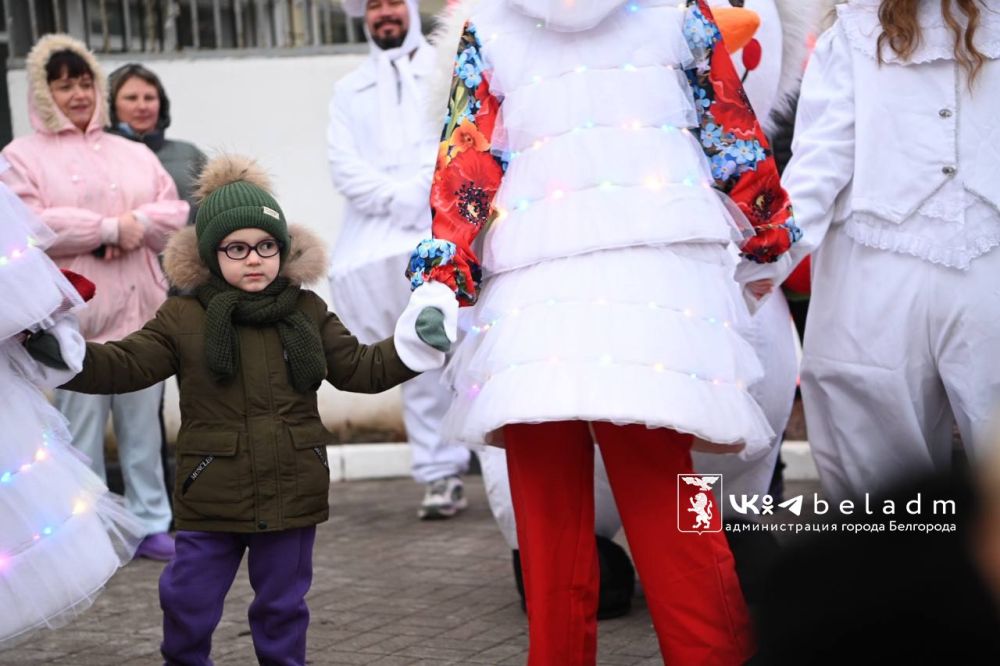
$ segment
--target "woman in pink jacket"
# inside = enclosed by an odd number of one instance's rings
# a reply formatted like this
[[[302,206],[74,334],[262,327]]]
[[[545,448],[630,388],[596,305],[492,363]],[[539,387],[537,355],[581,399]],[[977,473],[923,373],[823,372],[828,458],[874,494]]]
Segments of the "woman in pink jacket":
[[[97,294],[81,315],[81,331],[87,340],[101,342],[123,338],[153,316],[165,297],[167,288],[157,258],[171,232],[185,225],[189,204],[178,199],[174,182],[151,151],[143,145],[103,132],[107,119],[105,81],[97,61],[81,42],[64,35],[47,35],[34,46],[26,61],[29,84],[29,111],[34,134],[16,139],[1,151],[11,166],[0,178],[57,233],[57,239],[47,250],[56,263],[86,276],[97,284]],[[171,518],[160,458],[161,427],[159,417],[163,384],[138,392],[114,396],[92,396],[56,390],[56,405],[68,420],[75,445],[91,459],[94,470],[104,479],[103,436],[109,413],[112,413],[126,491],[126,506],[144,522],[146,535],[137,555],[169,560],[174,544],[167,533]]]

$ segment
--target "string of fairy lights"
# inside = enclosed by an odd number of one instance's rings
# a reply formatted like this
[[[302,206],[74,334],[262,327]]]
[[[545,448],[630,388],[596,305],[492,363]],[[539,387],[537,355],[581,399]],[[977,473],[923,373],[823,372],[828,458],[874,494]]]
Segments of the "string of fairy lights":
[[[0,254],[0,268],[6,267],[15,261],[27,255],[29,250],[37,246],[37,240],[31,236],[27,236],[23,247],[14,248],[4,254]]]
[[[646,176],[640,183],[618,182],[608,179],[570,189],[556,187],[543,197],[530,198],[526,197],[519,198],[510,208],[519,211],[527,210],[531,205],[548,200],[555,201],[562,200],[570,193],[596,189],[602,191],[609,191],[621,188],[634,187],[641,187],[654,191],[660,191],[673,185],[689,188],[699,187],[709,191],[712,187],[712,182],[706,178],[688,175],[676,182],[659,175]],[[670,125],[645,125],[638,121],[630,121],[619,126],[599,125],[589,121],[582,125],[566,132],[555,134],[534,140],[530,148],[510,153],[512,160],[523,156],[526,152],[539,150],[555,139],[577,132],[594,129],[624,129],[628,130],[655,129],[668,133],[679,133],[695,140],[689,128]],[[497,205],[497,221],[503,221],[509,215],[510,209],[501,205]]]
[[[556,365],[569,362],[595,364],[600,366],[629,365],[647,368],[656,374],[665,373],[684,375],[693,380],[710,383],[715,386],[731,385],[741,390],[746,390],[746,382],[742,380],[735,381],[708,376],[695,372],[674,369],[659,361],[650,363],[617,360],[608,352],[595,357],[567,359],[557,356],[550,356],[546,358],[507,364],[501,371],[531,365],[543,364]],[[553,308],[559,306],[607,307],[613,303],[604,297],[591,300],[558,300],[550,298],[540,302],[513,308],[492,318],[486,322],[470,326],[467,332],[474,337],[487,333],[505,319],[519,317],[526,311],[540,307]],[[696,312],[693,308],[677,308],[665,306],[652,301],[644,303],[625,303],[615,301],[614,307],[633,307],[676,314],[685,318],[713,326],[720,326],[731,331],[734,325],[731,320]],[[493,373],[469,387],[469,397],[476,397],[482,389],[482,385],[489,381],[499,373]]]
[[[49,432],[42,432],[42,445],[35,450],[30,459],[12,469],[0,470],[0,491],[22,480],[25,476],[37,474],[39,467],[52,460],[49,444]],[[34,531],[30,540],[16,547],[0,552],[0,574],[4,573],[15,556],[35,543],[56,533],[61,524],[45,524]],[[27,256],[30,250],[38,246],[38,240],[31,236],[27,236],[22,247],[11,249],[0,255],[0,268],[8,267]],[[64,520],[63,524],[73,516],[86,512],[90,505],[85,498],[78,498],[74,502],[69,516]]]
[[[0,551],[0,574],[4,573],[15,556],[43,539],[51,537],[57,532],[59,528],[72,518],[87,511],[91,505],[84,496],[75,499],[68,516],[59,524],[51,522],[40,527],[32,533],[30,540],[4,551]],[[29,475],[44,474],[42,466],[53,460],[49,442],[50,435],[47,431],[42,433],[42,444],[36,449],[31,458],[12,470],[3,471],[0,475],[0,491],[22,481]]]

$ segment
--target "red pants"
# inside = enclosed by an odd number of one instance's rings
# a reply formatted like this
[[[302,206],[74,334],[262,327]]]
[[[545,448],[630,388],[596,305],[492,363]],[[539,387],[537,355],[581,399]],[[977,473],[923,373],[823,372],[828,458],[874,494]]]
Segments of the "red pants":
[[[689,437],[667,429],[649,429],[641,425],[618,426],[597,422],[590,424],[580,421],[506,425],[504,435],[527,600],[529,628],[529,666],[593,666],[596,662],[596,613],[598,602],[599,576],[594,534],[593,445],[597,439],[666,664],[673,666],[732,666],[743,664],[754,652],[750,621],[724,533],[684,534],[677,529],[677,474],[692,472]]]

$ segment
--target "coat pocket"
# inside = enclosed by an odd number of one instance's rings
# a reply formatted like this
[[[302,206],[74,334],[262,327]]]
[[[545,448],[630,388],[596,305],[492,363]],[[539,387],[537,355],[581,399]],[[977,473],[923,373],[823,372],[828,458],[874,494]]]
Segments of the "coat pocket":
[[[321,495],[325,498],[329,490],[330,471],[326,448],[332,438],[330,434],[321,423],[289,425],[288,429],[293,448],[295,449],[297,494],[301,496]]]
[[[249,463],[246,452],[240,450],[241,432],[230,432],[185,431],[180,433],[177,443],[177,470],[174,497],[189,506],[197,505],[196,512],[206,517],[231,518],[231,512],[219,505],[233,505],[243,502],[251,488]]]

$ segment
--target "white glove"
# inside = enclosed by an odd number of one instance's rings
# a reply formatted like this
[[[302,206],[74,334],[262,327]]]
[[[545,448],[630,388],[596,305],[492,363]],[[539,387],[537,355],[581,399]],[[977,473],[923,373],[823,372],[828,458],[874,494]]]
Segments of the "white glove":
[[[418,287],[411,295],[408,305],[397,321],[394,333],[394,343],[400,358],[407,367],[416,372],[423,372],[443,367],[446,361],[447,351],[457,340],[458,303],[454,292],[447,286],[438,282],[427,282]],[[426,312],[428,309],[437,310],[441,315]]]

